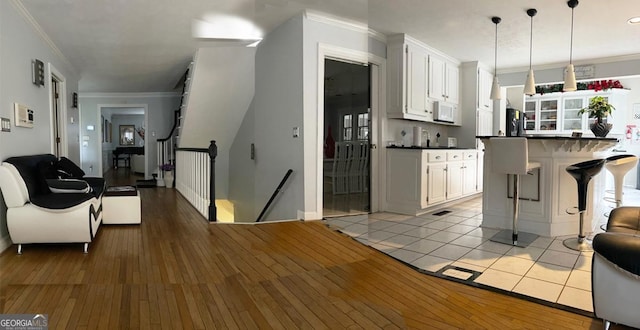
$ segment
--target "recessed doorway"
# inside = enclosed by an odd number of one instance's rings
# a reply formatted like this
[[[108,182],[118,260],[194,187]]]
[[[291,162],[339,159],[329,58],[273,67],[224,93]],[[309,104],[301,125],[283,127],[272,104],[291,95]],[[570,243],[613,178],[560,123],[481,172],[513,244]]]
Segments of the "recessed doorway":
[[[371,209],[371,116],[371,66],[346,62],[330,59],[325,59],[324,86],[324,124],[323,157],[323,216],[327,217],[351,215],[369,213]]]

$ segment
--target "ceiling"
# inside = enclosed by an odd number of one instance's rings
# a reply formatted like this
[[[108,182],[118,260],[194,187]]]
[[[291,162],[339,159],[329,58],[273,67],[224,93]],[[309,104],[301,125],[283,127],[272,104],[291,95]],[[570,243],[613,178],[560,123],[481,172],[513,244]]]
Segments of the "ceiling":
[[[564,64],[569,62],[571,11],[564,0],[348,0],[109,0],[15,0],[24,6],[69,61],[80,76],[79,92],[164,92],[173,90],[198,47],[221,46],[213,42],[192,38],[192,23],[193,19],[206,20],[207,14],[218,13],[232,14],[249,19],[266,34],[283,22],[305,9],[311,9],[367,23],[371,29],[386,34],[405,33],[463,62],[478,60],[493,67],[495,27],[490,18],[498,15],[503,19],[498,28],[498,71],[529,67],[530,20],[525,11],[529,8],[536,8],[538,12],[534,19],[533,38],[533,68],[551,64]],[[575,24],[573,58],[576,63],[602,58],[625,56],[640,56],[640,24],[630,25],[626,21],[633,16],[640,16],[640,0],[582,0],[575,10]]]

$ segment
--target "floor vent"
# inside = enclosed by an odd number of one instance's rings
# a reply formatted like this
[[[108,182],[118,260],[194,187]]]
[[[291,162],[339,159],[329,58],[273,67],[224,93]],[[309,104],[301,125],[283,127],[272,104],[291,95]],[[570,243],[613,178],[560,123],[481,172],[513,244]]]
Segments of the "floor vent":
[[[460,267],[448,265],[444,267],[438,271],[436,273],[445,277],[451,278],[466,282],[472,282],[483,273],[471,270]]]
[[[445,215],[449,213],[451,213],[451,211],[445,210],[444,211],[440,211],[433,214],[433,215],[437,216],[441,216]]]

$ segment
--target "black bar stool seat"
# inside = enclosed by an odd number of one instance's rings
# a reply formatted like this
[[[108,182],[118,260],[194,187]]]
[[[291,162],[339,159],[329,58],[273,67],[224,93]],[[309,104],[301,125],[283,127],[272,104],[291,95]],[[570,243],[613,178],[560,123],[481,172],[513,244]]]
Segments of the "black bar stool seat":
[[[586,242],[583,228],[584,224],[584,213],[586,209],[588,190],[588,185],[593,177],[600,173],[606,161],[605,159],[595,159],[574,164],[567,167],[566,170],[577,182],[578,197],[579,225],[579,232],[577,240],[573,238],[566,239],[562,242],[567,248],[578,251],[592,251],[591,245]]]

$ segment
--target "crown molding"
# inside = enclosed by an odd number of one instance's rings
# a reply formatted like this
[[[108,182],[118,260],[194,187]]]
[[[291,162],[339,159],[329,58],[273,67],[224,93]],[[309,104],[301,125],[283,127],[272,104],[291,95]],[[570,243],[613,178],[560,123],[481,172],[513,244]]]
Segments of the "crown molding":
[[[40,37],[51,49],[56,56],[71,70],[73,74],[77,74],[77,71],[68,59],[54,43],[35,19],[24,6],[20,0],[10,0],[10,2],[22,17],[33,27],[35,31]]]
[[[156,92],[134,93],[136,92],[128,93],[126,92],[116,93],[87,92],[89,93],[79,93],[78,96],[80,98],[157,98],[176,97],[180,97],[181,95],[180,93],[170,92]]]
[[[311,10],[304,10],[304,17],[307,19],[326,24],[346,29],[353,31],[369,34],[369,29],[368,24],[358,21],[336,16],[322,12]]]
[[[582,60],[573,60],[574,67],[575,66],[611,63],[621,62],[628,61],[635,61],[640,60],[640,54],[630,54],[628,55],[624,55],[592,59]],[[541,70],[557,69],[560,68],[564,69],[568,62],[556,62],[558,63],[553,63],[538,65],[533,66],[534,71]],[[527,65],[526,67],[515,67],[502,69],[498,69],[497,72],[499,74],[505,74],[526,72],[530,69]]]

